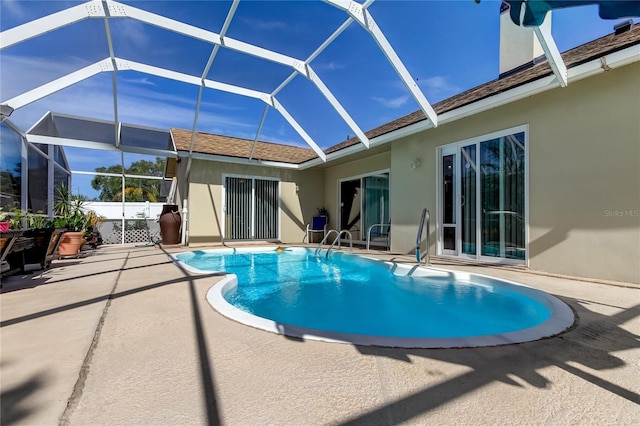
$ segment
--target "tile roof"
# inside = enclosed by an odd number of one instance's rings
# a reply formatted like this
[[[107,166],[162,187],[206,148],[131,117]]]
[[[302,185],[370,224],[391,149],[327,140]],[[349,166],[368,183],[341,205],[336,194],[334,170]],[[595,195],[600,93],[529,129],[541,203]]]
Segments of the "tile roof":
[[[550,75],[552,71],[546,60],[529,67],[478,86],[432,105],[438,115],[453,110]],[[640,25],[635,25],[628,31],[618,35],[613,33],[572,49],[561,55],[567,68],[574,67],[599,57],[640,43]],[[239,138],[198,132],[194,148],[195,152],[242,158],[249,158],[253,141]],[[300,164],[318,157],[312,149],[264,142],[257,142],[253,158],[295,164]],[[366,132],[367,137],[371,139],[416,123],[425,120],[424,112],[418,110]],[[171,129],[178,150],[188,151],[191,139],[191,130]],[[359,140],[355,137],[324,150],[327,154],[358,144]]]
[[[227,136],[197,132],[193,152],[241,158],[249,158],[254,141],[251,140]],[[253,159],[259,160],[272,161],[296,164],[300,164],[317,157],[316,153],[312,149],[266,142],[257,142],[254,153]],[[177,151],[189,151],[191,140],[191,131],[187,130],[172,128],[171,130]]]

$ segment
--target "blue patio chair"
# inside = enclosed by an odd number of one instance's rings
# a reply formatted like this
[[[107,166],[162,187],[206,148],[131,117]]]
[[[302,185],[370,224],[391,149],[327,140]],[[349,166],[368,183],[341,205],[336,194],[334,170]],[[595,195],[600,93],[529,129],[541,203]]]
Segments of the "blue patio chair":
[[[327,231],[327,224],[328,220],[327,216],[314,216],[312,219],[311,224],[307,224],[306,229],[306,239],[308,243],[312,243],[311,236],[317,233],[321,233],[323,239],[326,235]]]

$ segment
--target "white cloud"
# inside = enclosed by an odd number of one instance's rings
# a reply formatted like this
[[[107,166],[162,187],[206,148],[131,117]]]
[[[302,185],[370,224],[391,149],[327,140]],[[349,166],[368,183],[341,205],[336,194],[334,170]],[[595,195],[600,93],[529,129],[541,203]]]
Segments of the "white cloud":
[[[460,93],[461,89],[460,87],[452,83],[445,76],[436,76],[424,79],[418,79],[417,82],[418,86],[424,91],[426,97],[432,102],[439,101],[450,97]]]
[[[3,0],[3,5],[5,12],[9,14],[13,18],[17,19],[22,20],[26,14],[24,9],[19,1],[9,0]]]
[[[398,108],[406,104],[410,100],[410,95],[406,94],[404,95],[392,98],[376,97],[372,97],[373,100],[388,108]]]
[[[271,20],[260,20],[248,18],[243,18],[242,22],[251,28],[263,31],[284,30],[289,30],[290,26],[287,22],[283,21]]]
[[[56,61],[36,56],[21,56],[2,54],[1,68],[0,87],[2,87],[2,102],[23,93],[89,65],[85,62],[76,57],[69,57]]]
[[[144,48],[151,45],[151,39],[147,34],[145,26],[142,22],[126,19],[121,21],[116,29],[115,27],[112,32],[114,39],[126,39],[119,41],[132,44],[138,48]]]
[[[325,70],[332,71],[342,69],[346,67],[347,66],[343,63],[338,62],[334,61],[331,61],[327,62],[321,62],[316,64],[312,64],[313,68],[317,70]]]
[[[143,77],[139,78],[123,78],[122,81],[129,84],[136,85],[142,85],[155,86],[157,85],[153,82],[147,77]]]

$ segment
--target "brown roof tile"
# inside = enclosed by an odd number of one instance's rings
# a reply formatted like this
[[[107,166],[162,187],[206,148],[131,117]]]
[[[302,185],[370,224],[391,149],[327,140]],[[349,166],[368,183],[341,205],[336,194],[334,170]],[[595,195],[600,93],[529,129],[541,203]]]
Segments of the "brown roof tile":
[[[220,135],[197,132],[196,139],[193,151],[202,153],[243,158],[249,158],[253,144],[252,140]],[[254,153],[253,158],[257,160],[275,161],[296,164],[300,164],[304,162],[317,157],[315,153],[312,149],[266,142],[257,142]],[[178,151],[189,151],[191,140],[191,131],[187,130],[172,128],[171,131]]]

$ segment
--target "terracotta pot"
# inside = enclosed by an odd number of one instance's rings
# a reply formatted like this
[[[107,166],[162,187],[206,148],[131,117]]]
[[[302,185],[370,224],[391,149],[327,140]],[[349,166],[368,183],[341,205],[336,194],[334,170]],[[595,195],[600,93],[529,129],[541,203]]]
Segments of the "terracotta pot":
[[[163,209],[159,221],[162,240],[162,244],[169,245],[173,245],[180,244],[180,239],[181,217],[179,213],[178,205],[172,205],[163,205]]]
[[[60,256],[73,256],[78,255],[83,241],[84,241],[84,232],[65,232],[62,236],[61,242],[58,247],[58,252]]]

